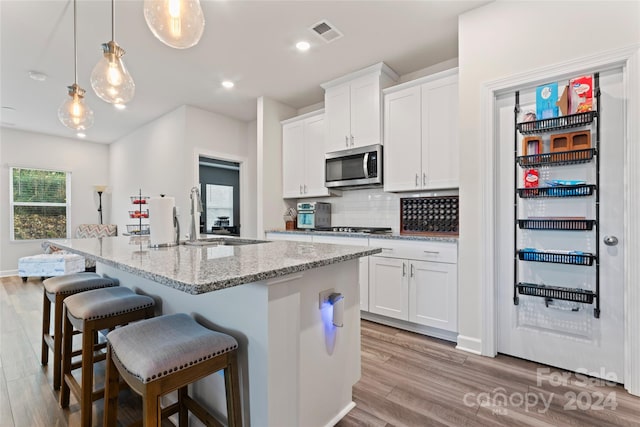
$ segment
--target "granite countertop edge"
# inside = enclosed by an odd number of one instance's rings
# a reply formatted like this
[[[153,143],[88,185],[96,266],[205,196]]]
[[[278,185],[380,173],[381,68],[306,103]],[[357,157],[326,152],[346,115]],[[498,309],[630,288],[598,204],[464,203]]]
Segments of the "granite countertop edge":
[[[229,288],[243,284],[257,282],[300,272],[362,257],[382,252],[380,248],[372,248],[345,255],[339,255],[291,266],[286,266],[258,272],[199,283],[191,283],[178,280],[119,262],[67,246],[62,243],[60,247],[67,251],[132,274],[141,277],[148,279],[189,294],[196,295]]]
[[[400,240],[429,241],[448,242],[457,243],[459,239],[458,236],[435,236],[413,235],[387,234],[363,233],[351,233],[328,231],[312,230],[314,231],[300,230],[287,230],[276,229],[264,231],[266,233],[291,234],[307,235],[311,236],[315,235],[343,237],[350,238],[368,238],[377,239]]]

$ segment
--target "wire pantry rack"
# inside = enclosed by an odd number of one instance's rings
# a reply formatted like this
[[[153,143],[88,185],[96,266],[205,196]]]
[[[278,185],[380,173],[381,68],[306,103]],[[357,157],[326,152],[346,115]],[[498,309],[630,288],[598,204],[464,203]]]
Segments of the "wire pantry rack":
[[[517,285],[518,291],[520,295],[526,295],[568,301],[590,304],[594,302],[595,293],[591,291],[578,288],[568,288],[562,287],[541,285],[523,282],[519,282]]]
[[[556,166],[578,164],[590,162],[596,153],[595,148],[586,149],[567,151],[563,151],[530,155],[522,156],[518,156],[517,159],[518,164],[523,167]]]
[[[522,135],[540,133],[585,126],[591,124],[597,115],[597,111],[589,111],[580,113],[564,116],[533,121],[517,123],[517,128]]]
[[[593,194],[596,187],[594,184],[581,184],[579,185],[556,186],[550,187],[528,188],[517,188],[518,194],[521,198],[550,198],[573,197],[580,197],[589,196]]]
[[[546,251],[542,251],[531,249],[523,249],[517,251],[518,259],[525,261],[543,262],[550,263],[567,264],[591,266],[596,257],[593,254],[585,252],[566,252]]]
[[[541,230],[553,230],[576,231],[587,231],[592,230],[596,221],[588,219],[562,218],[548,218],[544,219],[518,219],[518,224],[520,229]]]

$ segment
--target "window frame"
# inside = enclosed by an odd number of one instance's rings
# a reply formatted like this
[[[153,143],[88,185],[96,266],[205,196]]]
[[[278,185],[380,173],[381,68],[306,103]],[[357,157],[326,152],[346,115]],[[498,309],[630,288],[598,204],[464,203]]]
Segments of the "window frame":
[[[35,239],[15,239],[14,207],[19,206],[29,206],[44,207],[48,206],[55,207],[65,207],[66,225],[66,235],[64,238],[69,238],[71,231],[71,179],[72,173],[69,171],[34,167],[16,166],[9,166],[9,238],[11,242],[37,242],[51,240],[47,238]],[[65,173],[65,189],[66,203],[22,202],[14,202],[13,182],[14,172],[17,169],[23,169],[62,173]]]

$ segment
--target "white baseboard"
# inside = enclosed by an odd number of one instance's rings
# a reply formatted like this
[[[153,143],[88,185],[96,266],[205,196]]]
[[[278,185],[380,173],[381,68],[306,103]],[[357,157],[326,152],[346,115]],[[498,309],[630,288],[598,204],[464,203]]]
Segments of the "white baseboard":
[[[0,277],[18,276],[18,270],[16,269],[14,270],[8,270],[0,271]]]
[[[456,349],[464,351],[478,355],[482,355],[482,342],[479,338],[474,338],[461,335],[458,335],[457,340],[457,344]]]
[[[363,319],[409,331],[421,334],[452,342],[456,342],[457,337],[457,333],[405,321],[391,318],[373,313],[361,311],[361,318]]]
[[[355,402],[352,401],[327,423],[324,427],[332,427],[334,426],[343,418],[356,406]]]

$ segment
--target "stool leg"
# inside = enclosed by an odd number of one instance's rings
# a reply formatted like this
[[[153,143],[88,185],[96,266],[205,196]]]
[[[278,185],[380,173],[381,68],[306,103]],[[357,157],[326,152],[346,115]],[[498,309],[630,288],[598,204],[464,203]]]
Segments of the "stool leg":
[[[242,419],[240,399],[240,393],[239,378],[237,364],[237,353],[234,349],[228,356],[228,366],[224,369],[224,373],[226,393],[228,420],[228,425],[231,427],[238,427],[242,426]]]
[[[92,398],[93,390],[93,371],[94,335],[96,331],[92,328],[87,326],[85,321],[85,326],[82,333],[82,344],[81,391],[81,425],[84,427],[91,427],[92,423],[92,410],[93,402]]]
[[[178,392],[179,416],[179,426],[188,426],[188,411],[185,400],[188,394],[188,386],[184,386],[179,389]]]
[[[64,321],[64,333],[62,349],[62,368],[61,379],[60,402],[60,406],[66,409],[69,405],[70,389],[66,379],[66,377],[71,375],[72,349],[73,327],[66,314],[66,310],[65,308],[63,317]]]
[[[43,292],[42,329],[42,338],[41,361],[42,365],[48,365],[49,347],[46,338],[50,333],[50,323],[51,307],[51,303],[48,298],[45,290],[43,288]]]
[[[53,372],[53,377],[54,389],[57,390],[61,387],[61,362],[63,331],[63,302],[64,296],[60,295],[55,295],[54,312],[54,334],[53,341],[54,345],[53,350],[53,359],[54,363]],[[73,328],[70,328],[70,334],[72,334]]]
[[[103,420],[104,427],[115,427],[117,423],[117,411],[119,387],[119,374],[112,357],[112,351],[109,345],[107,351],[105,379],[104,417],[104,422]]]
[[[143,396],[143,427],[159,427],[161,420],[161,407],[159,403],[161,396],[157,390],[152,390],[156,387],[152,385],[147,387],[146,391]]]

